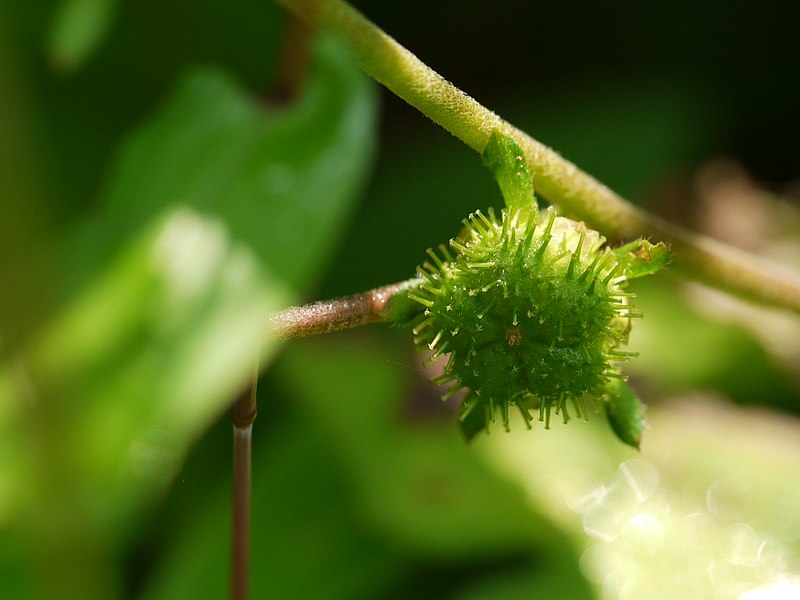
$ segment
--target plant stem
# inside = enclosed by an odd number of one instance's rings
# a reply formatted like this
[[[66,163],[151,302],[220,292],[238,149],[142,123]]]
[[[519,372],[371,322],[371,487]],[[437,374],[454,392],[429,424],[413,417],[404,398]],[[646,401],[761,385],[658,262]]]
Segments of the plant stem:
[[[250,542],[252,430],[257,411],[256,395],[259,370],[259,361],[256,361],[251,383],[237,398],[232,408],[231,415],[233,426],[233,508],[231,562],[231,600],[244,600],[248,597],[249,583]]]
[[[800,312],[800,275],[794,272],[704,236],[683,229],[637,208],[554,151],[508,123],[448,82],[351,6],[342,0],[277,0],[312,26],[329,28],[341,36],[362,68],[370,75],[476,151],[482,153],[494,130],[513,138],[523,150],[533,174],[537,193],[560,207],[565,215],[581,220],[602,233],[613,243],[631,240],[643,236],[670,243],[674,258],[674,266],[686,276],[748,299]]]
[[[389,299],[399,291],[420,283],[419,278],[377,288],[363,293],[335,299],[316,302],[308,305],[291,307],[272,316],[269,321],[270,333],[278,339],[288,339],[328,333],[357,327],[373,323],[390,321],[389,316],[386,311]]]
[[[310,58],[310,44],[312,32],[305,23],[295,15],[289,13],[284,27],[283,38],[276,77],[269,94],[269,99],[279,105],[288,105],[298,97],[306,80]]]

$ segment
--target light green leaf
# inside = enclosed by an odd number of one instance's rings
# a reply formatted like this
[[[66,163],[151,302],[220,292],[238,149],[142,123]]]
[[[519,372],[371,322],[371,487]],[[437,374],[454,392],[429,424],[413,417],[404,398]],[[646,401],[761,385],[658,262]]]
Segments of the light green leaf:
[[[50,59],[56,67],[65,71],[73,71],[78,69],[88,60],[101,44],[114,20],[118,7],[118,0],[62,0],[55,14],[48,40]]]
[[[671,258],[668,245],[661,242],[654,244],[644,239],[640,239],[625,245],[612,249],[612,252],[623,267],[625,275],[629,280],[652,274],[667,266]]]
[[[646,426],[645,407],[630,387],[622,381],[618,381],[616,385],[610,388],[605,399],[604,406],[609,423],[612,429],[621,441],[639,450],[643,433]]]
[[[40,526],[43,546],[55,540],[65,548],[96,547],[95,569],[114,579],[101,555],[112,537],[125,536],[142,507],[159,496],[171,480],[190,444],[223,412],[249,376],[256,358],[266,363],[277,347],[266,339],[268,314],[298,300],[324,266],[347,218],[371,161],[375,107],[372,87],[328,39],[319,47],[318,60],[302,95],[292,106],[267,108],[218,71],[198,71],[185,79],[163,109],[133,136],[116,163],[103,213],[79,230],[64,246],[64,282],[70,298],[19,358],[19,364],[0,367],[0,388],[3,392],[0,429],[19,428],[31,406],[41,413],[44,448],[27,453],[39,488],[22,491],[47,500],[37,504],[32,517]],[[19,472],[18,465],[6,464],[0,447],[0,490]],[[5,506],[20,507],[24,498],[0,498]],[[36,439],[19,443],[29,450]],[[50,565],[63,571],[70,563]]]
[[[282,280],[294,286],[307,285],[319,273],[328,256],[328,248],[337,241],[371,160],[375,113],[373,89],[349,64],[346,55],[328,39],[321,46],[320,58],[302,95],[291,105],[270,107],[247,95],[224,73],[211,70],[196,71],[186,76],[168,104],[147,127],[130,140],[110,182],[107,198],[107,213],[130,224],[146,221],[169,205],[190,206],[201,213],[223,220],[234,239],[241,241]]]

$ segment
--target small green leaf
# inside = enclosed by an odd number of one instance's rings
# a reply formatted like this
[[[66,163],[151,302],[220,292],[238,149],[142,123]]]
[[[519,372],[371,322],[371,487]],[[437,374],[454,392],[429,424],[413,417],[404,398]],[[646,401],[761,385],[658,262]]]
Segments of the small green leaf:
[[[609,423],[612,429],[621,441],[639,450],[643,432],[646,427],[645,407],[630,387],[620,380],[616,385],[609,389],[605,399],[604,406]]]
[[[537,209],[537,204],[534,196],[533,177],[529,169],[523,152],[516,142],[509,137],[494,131],[482,155],[484,162],[492,172],[500,188],[507,207],[511,209],[524,209],[533,211]]]
[[[118,0],[62,0],[55,15],[50,32],[48,42],[51,61],[58,68],[65,71],[73,71],[78,69],[88,60],[101,44],[112,24],[118,8]]]
[[[654,244],[645,239],[640,239],[612,250],[624,270],[625,276],[629,279],[634,279],[655,273],[666,266],[670,260],[670,254],[668,246],[661,242]]]

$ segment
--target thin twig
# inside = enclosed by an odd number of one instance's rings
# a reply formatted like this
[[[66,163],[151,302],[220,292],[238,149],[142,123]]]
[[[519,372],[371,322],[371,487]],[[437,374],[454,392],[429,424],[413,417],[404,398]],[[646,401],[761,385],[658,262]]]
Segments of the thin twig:
[[[257,412],[257,384],[259,373],[259,361],[256,361],[251,383],[239,396],[232,407],[231,416],[233,427],[233,483],[232,487],[233,503],[232,541],[231,556],[231,600],[247,600],[249,588],[251,488],[252,431]]]
[[[397,292],[412,285],[416,285],[419,280],[409,280],[374,289],[363,293],[335,299],[316,302],[308,305],[291,307],[271,317],[269,322],[270,334],[279,339],[287,339],[328,333],[357,327],[373,323],[389,321],[385,311],[389,299]]]
[[[293,14],[289,13],[285,24],[278,68],[269,96],[270,100],[278,104],[288,104],[295,100],[301,92],[307,76],[311,49],[311,31],[303,21]]]
[[[287,7],[313,27],[324,27],[336,31],[350,48],[356,60],[367,73],[481,154],[495,129],[511,137],[522,147],[532,171],[537,192],[561,208],[566,215],[583,221],[606,236],[612,243],[631,240],[643,236],[670,243],[674,256],[674,264],[684,275],[748,299],[800,312],[800,275],[732,247],[666,222],[634,206],[554,151],[508,123],[448,82],[343,0],[275,0]]]
[[[253,424],[257,414],[257,385],[261,363],[257,357],[250,383],[235,400],[231,410],[231,418],[233,425],[233,458],[231,568],[230,596],[232,600],[246,600],[249,594],[251,507],[252,481],[252,440]],[[301,92],[308,70],[311,31],[299,18],[290,14],[287,18],[276,79],[270,92],[270,101],[280,104],[287,104],[295,100]]]

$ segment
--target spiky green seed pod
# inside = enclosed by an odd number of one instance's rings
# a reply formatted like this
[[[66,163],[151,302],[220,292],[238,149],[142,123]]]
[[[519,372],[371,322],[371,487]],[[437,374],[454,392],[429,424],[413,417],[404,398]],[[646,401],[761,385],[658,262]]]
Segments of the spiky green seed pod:
[[[577,222],[558,216],[553,208],[540,213],[533,192],[533,178],[520,147],[510,137],[494,131],[482,155],[495,177],[508,207],[497,217],[493,211],[470,215],[460,236],[438,252],[428,250],[430,260],[418,268],[419,285],[404,288],[390,299],[384,317],[398,324],[411,325],[419,349],[429,353],[428,363],[447,355],[443,372],[433,382],[450,386],[444,399],[466,390],[460,413],[461,430],[468,439],[500,418],[508,430],[511,407],[517,407],[529,428],[535,415],[548,426],[553,412],[567,422],[572,415],[586,418],[586,398],[603,405],[612,429],[624,443],[638,448],[645,425],[644,407],[625,382],[618,365],[636,354],[620,348],[626,343],[632,319],[641,316],[624,288],[628,280],[655,273],[670,261],[667,246],[640,240],[613,249],[605,246],[605,238]]]
[[[471,214],[461,235],[438,253],[429,250],[430,259],[417,270],[424,281],[408,295],[425,308],[412,325],[417,345],[431,352],[429,361],[448,354],[447,364],[435,383],[451,385],[447,398],[464,387],[468,390],[459,416],[468,437],[500,418],[508,430],[510,406],[515,406],[530,427],[531,409],[538,410],[538,418],[548,425],[553,412],[566,422],[571,416],[586,417],[585,398],[601,398],[612,380],[623,378],[617,365],[634,354],[620,349],[627,339],[631,319],[640,316],[623,287],[627,278],[624,260],[605,246],[603,237],[577,222],[556,215],[552,208],[541,215],[537,210],[507,209],[498,218],[493,211]]]

